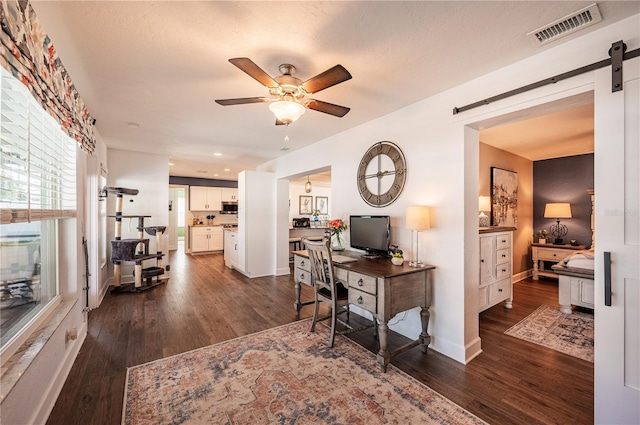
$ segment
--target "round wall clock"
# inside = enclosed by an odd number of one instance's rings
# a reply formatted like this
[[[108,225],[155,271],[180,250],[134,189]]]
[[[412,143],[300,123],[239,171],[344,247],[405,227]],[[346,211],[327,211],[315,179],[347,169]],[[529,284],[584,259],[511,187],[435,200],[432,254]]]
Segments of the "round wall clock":
[[[383,141],[375,144],[366,152],[362,159],[358,168],[357,177],[357,183],[359,192],[364,201],[368,204],[375,207],[384,207],[394,202],[399,196],[403,190],[406,178],[406,164],[404,156],[398,146],[391,142]]]

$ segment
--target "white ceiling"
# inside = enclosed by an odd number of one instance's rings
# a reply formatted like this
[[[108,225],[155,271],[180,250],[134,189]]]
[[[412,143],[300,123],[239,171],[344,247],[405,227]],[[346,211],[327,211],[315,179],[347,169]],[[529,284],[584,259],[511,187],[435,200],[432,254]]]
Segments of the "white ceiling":
[[[338,2],[146,1],[32,1],[34,9],[97,124],[97,128],[108,147],[168,155],[172,163],[171,175],[235,180],[239,171],[249,169],[285,153],[281,148],[297,149],[371,120],[603,26],[640,12],[640,1],[597,2],[604,21],[541,47],[527,33],[588,5],[590,1],[508,1]],[[315,98],[352,108],[343,119],[310,110],[288,128],[289,143],[284,142],[286,127],[274,125],[274,118],[265,103],[221,107],[214,99],[266,96],[268,90],[227,61],[234,57],[248,57],[269,74],[276,77],[280,63],[291,63],[297,67],[297,75],[303,81],[339,63],[351,72],[353,79],[315,94]],[[585,133],[577,120],[569,132]],[[574,111],[581,123],[586,111]],[[534,129],[550,127],[536,123]],[[561,120],[573,119],[573,112]],[[514,138],[502,135],[502,142]]]

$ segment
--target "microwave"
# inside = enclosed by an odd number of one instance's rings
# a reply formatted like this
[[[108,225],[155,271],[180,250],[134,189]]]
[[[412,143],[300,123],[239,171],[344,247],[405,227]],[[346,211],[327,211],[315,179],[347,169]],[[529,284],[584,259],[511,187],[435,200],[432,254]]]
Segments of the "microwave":
[[[237,214],[238,210],[238,206],[237,202],[222,201],[222,208],[220,212],[222,214]]]

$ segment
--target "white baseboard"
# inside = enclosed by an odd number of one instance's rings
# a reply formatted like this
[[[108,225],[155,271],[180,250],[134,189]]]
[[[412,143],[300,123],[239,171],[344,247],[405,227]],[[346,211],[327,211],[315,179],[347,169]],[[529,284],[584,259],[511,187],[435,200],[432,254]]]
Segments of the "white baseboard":
[[[533,275],[532,270],[533,269],[529,269],[524,271],[513,275],[513,283],[515,283],[528,278],[532,276]]]

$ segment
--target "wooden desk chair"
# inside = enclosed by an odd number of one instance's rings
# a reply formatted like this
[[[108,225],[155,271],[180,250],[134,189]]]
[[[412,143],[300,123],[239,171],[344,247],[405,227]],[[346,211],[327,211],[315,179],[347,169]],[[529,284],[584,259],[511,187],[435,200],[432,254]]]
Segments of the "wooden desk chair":
[[[330,242],[328,239],[323,241],[312,241],[303,237],[302,241],[306,248],[309,256],[311,271],[311,279],[315,294],[315,308],[311,327],[310,331],[313,332],[317,322],[331,318],[330,348],[334,346],[335,333],[344,334],[353,331],[352,327],[338,318],[338,314],[347,313],[347,323],[349,319],[348,291],[345,285],[336,281],[331,257]],[[331,310],[330,314],[322,317],[318,317],[320,301],[328,304]],[[348,330],[336,332],[336,326],[337,322],[347,326]]]

